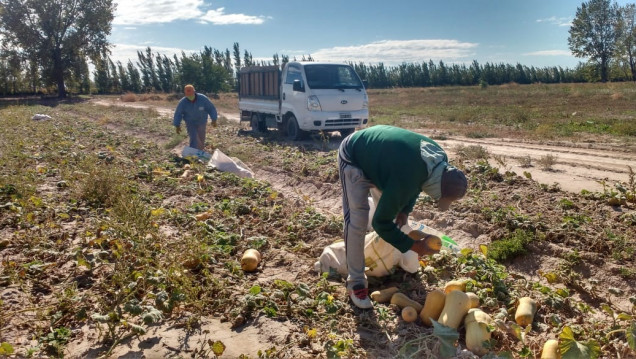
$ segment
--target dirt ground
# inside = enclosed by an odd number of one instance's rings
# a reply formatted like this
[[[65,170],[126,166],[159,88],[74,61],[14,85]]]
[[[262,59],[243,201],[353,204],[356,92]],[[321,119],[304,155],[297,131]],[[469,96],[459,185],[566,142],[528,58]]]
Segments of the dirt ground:
[[[517,208],[526,208],[556,201],[557,195],[546,193],[545,187],[577,194],[584,190],[600,193],[617,183],[629,181],[629,167],[636,168],[636,151],[623,145],[597,139],[573,143],[559,142],[531,142],[514,139],[488,138],[479,139],[444,136],[437,140],[447,151],[452,160],[464,146],[482,146],[504,171],[516,172],[519,176],[512,190],[503,185],[489,190],[517,200]],[[113,357],[127,358],[167,356],[179,352],[172,347],[184,341],[173,339],[186,337],[191,348],[204,342],[208,335],[236,344],[228,347],[241,349],[235,353],[227,352],[223,357],[233,357],[239,353],[255,356],[257,351],[266,347],[256,343],[287,342],[300,330],[292,324],[286,325],[258,322],[240,331],[232,330],[231,326],[211,320],[204,326],[208,329],[191,336],[182,331],[167,327],[153,328],[155,336],[128,347],[118,348]],[[628,294],[634,295],[634,283],[628,285],[615,273],[619,270],[615,264],[607,263],[582,239],[579,244],[555,241],[531,248],[534,253],[508,265],[508,270],[538,281],[542,274],[557,270],[561,262],[560,258],[575,248],[587,264],[585,282],[595,279],[607,287],[612,286],[625,289]],[[298,176],[279,167],[254,162],[246,164],[253,170],[256,178],[268,182],[287,198],[304,205],[309,204],[326,214],[338,215],[341,210],[339,182]],[[480,244],[487,244],[497,238],[497,227],[483,222],[472,213],[479,212],[477,204],[463,203],[454,214],[439,214],[421,209],[414,212],[413,219],[428,222],[430,226],[444,232],[457,241],[462,248],[478,249]],[[297,280],[311,273],[310,262],[305,261],[304,265],[290,273],[288,266],[279,270],[266,267],[257,280],[267,280],[268,276],[287,276]],[[598,211],[600,216],[606,216],[610,222],[621,215],[634,212],[634,208],[618,209],[609,207]],[[339,143],[337,136],[326,143],[319,144],[325,152],[335,150]],[[614,301],[617,307],[629,313],[631,305],[624,297]],[[221,112],[220,116],[237,125],[239,115]],[[549,218],[555,208],[535,208],[528,213],[544,213]],[[315,147],[317,141],[311,139],[292,144],[296,146]],[[172,108],[155,108],[161,116],[172,117]],[[550,156],[557,162],[542,169],[541,161]],[[118,103],[117,105],[144,108],[145,104]],[[113,105],[107,101],[97,100],[96,105]],[[356,335],[365,342],[365,334],[363,330]],[[298,357],[313,356],[305,351]],[[321,245],[312,252],[319,255]],[[240,346],[240,343],[253,343],[248,347]],[[589,234],[599,240],[601,234]],[[172,150],[179,154],[180,146]],[[596,205],[580,203],[582,207]],[[535,184],[544,184],[543,190]],[[575,294],[572,300],[577,300],[579,294]],[[534,202],[533,198],[546,199]],[[557,231],[552,236],[562,236]],[[430,136],[434,134],[419,131]],[[321,351],[317,347],[315,355]]]
[[[425,203],[418,203],[411,218],[451,236],[461,247],[478,251],[481,245],[488,245],[502,238],[511,230],[540,228],[546,237],[530,245],[528,254],[506,264],[506,269],[520,281],[548,284],[546,274],[558,273],[562,278],[553,287],[572,290],[564,301],[574,307],[580,302],[595,308],[598,328],[606,328],[613,320],[599,308],[609,297],[616,312],[632,313],[633,307],[627,298],[636,294],[634,258],[620,255],[621,250],[633,248],[636,237],[636,209],[633,204],[611,207],[592,195],[582,195],[581,191],[602,192],[630,179],[630,167],[636,170],[636,148],[597,137],[575,142],[532,142],[515,139],[455,137],[435,131],[412,129],[432,137],[446,149],[452,161],[460,161],[474,180],[470,187],[478,194],[465,198],[449,212],[439,213]],[[196,328],[189,327],[190,313],[182,311],[163,324],[152,326],[145,335],[126,340],[114,349],[109,358],[198,358],[205,348],[209,349],[211,340],[224,342],[226,349],[221,358],[258,357],[259,352],[276,346],[278,358],[327,358],[324,342],[307,339],[304,323],[292,320],[277,320],[261,315],[243,325],[236,325],[229,312],[201,318]],[[266,134],[251,133],[245,124],[241,124],[237,113],[220,111],[222,136],[213,137],[217,130],[209,129],[216,146],[230,156],[237,156],[248,143],[271,146],[271,154],[245,162],[257,179],[267,182],[286,200],[299,207],[310,206],[326,216],[341,216],[341,188],[332,168],[334,153],[341,141],[337,134],[325,139],[312,138],[292,143],[276,137],[276,131]],[[339,322],[329,324],[345,331],[360,349],[349,356],[357,358],[383,358],[395,356],[404,338],[423,328],[395,321],[387,326],[379,324],[374,312],[347,309]],[[246,275],[247,280],[264,286],[276,280],[308,283],[317,282],[313,266],[324,248],[338,238],[334,235],[306,239],[308,248],[292,252],[269,247],[258,272]],[[21,288],[11,286],[0,289],[3,310],[19,312],[17,316],[4,319],[3,336],[24,348],[38,345],[37,339],[29,336],[29,321],[41,320],[33,309],[20,307],[27,297]],[[102,334],[94,323],[87,322],[82,328],[75,328],[65,350],[67,358],[94,358],[107,349],[101,341]],[[556,310],[547,305],[541,311],[538,333],[530,336],[528,345],[536,354],[546,338],[553,337],[548,325],[555,314],[574,324],[582,324],[583,316],[564,309]],[[121,106],[156,110],[160,121],[171,121],[173,109],[144,103],[127,103],[112,99],[97,98],[92,100],[97,112],[101,106]],[[499,168],[499,173],[462,158],[462,152],[469,146],[479,146],[487,151],[490,164]],[[62,280],[82,278],[72,260],[56,269]],[[307,151],[312,151],[311,160],[324,159],[326,164],[313,168],[299,160],[289,164],[286,157],[292,155],[301,157]],[[201,199],[180,195],[162,199],[167,208],[178,202],[184,208]],[[30,289],[44,303],[52,299],[48,284]],[[403,273],[401,278],[373,284],[377,288],[414,279]],[[168,143],[170,133],[159,139],[141,133],[142,140],[161,144]],[[135,133],[114,124],[105,124],[109,130],[134,137]],[[420,286],[411,290],[412,298],[422,299],[429,287]],[[608,233],[621,233],[626,239],[623,247],[608,238]],[[162,234],[168,239],[180,236],[176,228],[160,228]],[[497,339],[511,348],[521,349],[503,334],[497,334]],[[346,302],[344,287],[336,282],[337,297]],[[457,358],[477,358],[461,347]],[[550,155],[557,162],[544,169],[541,163]],[[179,156],[185,143],[165,151]],[[625,294],[611,297],[608,288],[618,288]],[[75,223],[69,222],[59,232],[72,229]],[[237,290],[234,297],[238,303],[244,294]],[[621,358],[635,358],[628,349]],[[11,252],[14,260],[20,259],[21,253]],[[0,238],[11,237],[11,233],[0,233]]]

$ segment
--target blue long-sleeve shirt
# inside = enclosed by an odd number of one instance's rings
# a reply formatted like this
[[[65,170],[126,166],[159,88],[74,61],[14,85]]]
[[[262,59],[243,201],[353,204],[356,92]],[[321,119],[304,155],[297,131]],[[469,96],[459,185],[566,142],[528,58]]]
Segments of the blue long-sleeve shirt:
[[[187,97],[183,97],[179,102],[175,110],[173,122],[173,126],[180,126],[182,120],[187,123],[196,124],[203,124],[207,122],[208,115],[213,121],[217,121],[217,110],[211,101],[204,95],[200,93],[195,93],[195,97],[194,101],[190,101]]]

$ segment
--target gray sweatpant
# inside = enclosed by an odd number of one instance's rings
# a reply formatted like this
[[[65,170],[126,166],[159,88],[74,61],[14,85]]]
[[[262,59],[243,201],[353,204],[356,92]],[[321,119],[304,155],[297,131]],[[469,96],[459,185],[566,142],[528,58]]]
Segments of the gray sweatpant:
[[[374,201],[374,203],[378,203],[381,193],[370,180],[365,177],[362,170],[351,163],[342,147],[346,144],[346,140],[344,140],[338,155],[339,173],[343,192],[344,240],[345,244],[347,268],[348,269],[347,288],[351,289],[358,284],[363,284],[366,289],[368,285],[365,273],[365,260],[364,251],[365,237],[367,232],[368,218],[370,209],[368,199],[370,191]]]
[[[189,146],[200,150],[204,150],[206,134],[206,130],[207,122],[200,124],[193,124],[186,121],[186,127],[187,131],[190,141]]]

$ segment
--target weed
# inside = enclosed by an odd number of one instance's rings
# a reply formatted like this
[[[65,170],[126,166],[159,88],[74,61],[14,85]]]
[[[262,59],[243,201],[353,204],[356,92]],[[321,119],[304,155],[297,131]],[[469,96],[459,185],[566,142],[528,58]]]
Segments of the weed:
[[[534,239],[534,233],[520,229],[516,229],[514,232],[503,238],[493,241],[488,247],[488,257],[498,262],[502,262],[511,260],[526,253],[528,244]]]
[[[557,164],[557,156],[550,154],[546,154],[548,155],[543,156],[537,160],[537,162],[542,170],[547,171],[553,171],[553,166]]]
[[[533,166],[532,163],[532,158],[528,155],[518,159],[518,161],[521,167],[524,168],[528,168]]]

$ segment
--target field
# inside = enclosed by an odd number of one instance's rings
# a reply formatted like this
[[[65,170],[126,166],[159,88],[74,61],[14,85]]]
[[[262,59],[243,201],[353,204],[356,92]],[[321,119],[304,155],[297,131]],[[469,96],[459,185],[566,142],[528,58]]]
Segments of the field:
[[[318,275],[312,267],[325,247],[341,238],[340,190],[336,162],[337,134],[320,134],[300,142],[285,142],[275,130],[264,134],[253,133],[237,121],[236,95],[222,94],[213,100],[221,112],[220,127],[208,130],[207,150],[217,149],[244,162],[256,174],[253,180],[210,169],[203,163],[183,161],[178,155],[187,138],[174,134],[170,115],[179,97],[162,95],[89,98],[66,103],[25,103],[5,101],[0,113],[0,352],[18,357],[115,358],[393,358],[435,358],[452,351],[449,357],[474,358],[465,348],[465,330],[445,331],[403,321],[395,305],[376,303],[374,310],[362,311],[351,307],[341,278]],[[464,169],[470,180],[469,194],[448,212],[438,213],[423,195],[411,217],[451,236],[464,250],[423,258],[416,274],[397,269],[391,276],[370,279],[370,290],[396,286],[412,299],[424,304],[427,293],[454,279],[467,279],[467,287],[480,297],[481,308],[495,319],[488,358],[539,358],[544,340],[560,338],[566,358],[636,358],[636,106],[636,89],[633,84],[590,84],[370,90],[371,124],[393,124],[427,134],[447,148],[452,163]],[[514,323],[516,301],[526,295],[540,303],[533,324],[523,329]],[[257,248],[264,257],[256,272],[242,272],[239,261],[246,248]],[[51,119],[31,120],[33,114],[48,114]]]

